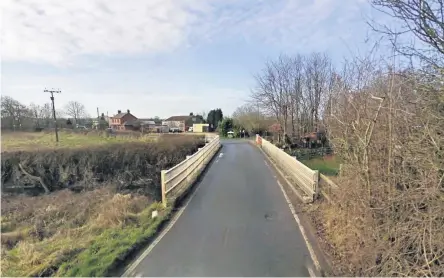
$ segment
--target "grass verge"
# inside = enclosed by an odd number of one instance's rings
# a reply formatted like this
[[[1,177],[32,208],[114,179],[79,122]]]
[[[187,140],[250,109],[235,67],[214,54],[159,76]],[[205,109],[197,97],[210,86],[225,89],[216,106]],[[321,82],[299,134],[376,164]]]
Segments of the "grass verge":
[[[311,160],[306,160],[300,161],[303,163],[308,167],[314,170],[318,170],[321,173],[328,176],[334,176],[338,175],[341,161],[340,160],[340,159],[334,156],[325,156],[325,157],[310,159]]]
[[[91,245],[77,256],[73,261],[63,263],[55,276],[66,276],[70,277],[74,276],[89,277],[93,277],[108,276],[113,269],[114,269],[134,251],[144,246],[144,244],[154,236],[163,222],[168,219],[171,211],[170,209],[163,209],[159,203],[155,203],[142,212],[140,217],[141,219],[139,225],[131,225],[121,228],[116,228],[107,230],[97,237]],[[153,219],[151,217],[151,212],[156,209],[161,211],[159,216]]]
[[[151,201],[145,196],[134,194],[128,194],[124,195],[112,192],[109,188],[102,188],[77,194],[64,190],[48,195],[35,197],[9,196],[8,200],[2,199],[2,239],[2,254],[1,258],[2,276],[81,276],[85,277],[110,275],[112,271],[134,251],[144,246],[147,241],[154,235],[160,226],[170,216],[170,210],[163,208],[160,203]],[[158,217],[151,219],[151,213],[154,209],[159,211]]]

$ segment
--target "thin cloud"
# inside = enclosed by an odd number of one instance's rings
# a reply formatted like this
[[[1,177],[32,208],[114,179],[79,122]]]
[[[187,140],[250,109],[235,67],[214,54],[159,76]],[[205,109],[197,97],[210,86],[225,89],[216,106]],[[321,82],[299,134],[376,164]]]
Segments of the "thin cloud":
[[[10,60],[41,61],[53,63],[69,63],[76,55],[89,54],[99,54],[104,55],[118,53],[128,54],[149,53],[155,53],[176,48],[186,41],[187,28],[196,20],[196,16],[186,10],[188,5],[198,5],[198,1],[180,1],[162,0],[154,1],[136,0],[128,2],[117,0],[110,1],[98,0],[94,1],[88,0],[65,1],[53,0],[38,0],[8,1],[2,0],[3,18],[3,30],[1,39],[3,47],[3,59]]]
[[[333,38],[332,33],[346,36],[354,31],[347,24],[360,14],[356,11],[353,15],[345,14],[351,10],[357,11],[365,3],[361,1],[351,0],[280,0],[264,1],[242,0],[237,1],[229,0],[134,0],[130,1],[112,0],[81,0],[71,1],[49,0],[2,0],[0,6],[3,12],[2,51],[2,59],[9,61],[25,61],[40,62],[68,66],[75,64],[76,58],[83,55],[118,55],[158,54],[216,40],[242,37],[248,41],[274,45],[293,47],[300,41],[306,41],[306,46],[315,46],[321,43],[328,44]],[[329,35],[320,40],[318,29]]]

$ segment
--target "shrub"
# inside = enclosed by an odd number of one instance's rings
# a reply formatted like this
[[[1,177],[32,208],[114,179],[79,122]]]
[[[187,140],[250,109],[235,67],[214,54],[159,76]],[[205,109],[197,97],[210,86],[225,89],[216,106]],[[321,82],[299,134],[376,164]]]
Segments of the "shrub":
[[[41,182],[51,191],[69,188],[73,190],[79,190],[93,188],[105,182],[115,185],[119,191],[130,190],[137,190],[146,195],[150,195],[157,200],[159,196],[160,177],[159,173],[163,169],[168,169],[185,159],[186,155],[192,154],[204,144],[201,139],[193,136],[176,136],[174,137],[166,137],[161,141],[154,143],[130,142],[71,149],[60,149],[45,151],[24,151],[5,153],[1,156],[2,186],[2,192],[30,192],[36,195],[44,192]]]

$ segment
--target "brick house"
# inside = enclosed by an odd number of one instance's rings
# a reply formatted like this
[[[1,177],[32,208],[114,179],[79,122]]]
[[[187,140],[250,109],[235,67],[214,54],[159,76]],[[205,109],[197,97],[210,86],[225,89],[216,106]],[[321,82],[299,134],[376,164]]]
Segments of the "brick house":
[[[178,129],[179,130],[183,132],[184,132],[188,131],[190,127],[193,127],[193,124],[200,123],[202,123],[202,121],[199,117],[192,115],[188,115],[190,116],[173,116],[163,121],[162,124],[168,126],[170,130]]]
[[[129,108],[126,113],[122,113],[119,109],[117,114],[110,118],[110,127],[115,130],[134,130],[134,127],[138,119],[133,115],[131,114]]]

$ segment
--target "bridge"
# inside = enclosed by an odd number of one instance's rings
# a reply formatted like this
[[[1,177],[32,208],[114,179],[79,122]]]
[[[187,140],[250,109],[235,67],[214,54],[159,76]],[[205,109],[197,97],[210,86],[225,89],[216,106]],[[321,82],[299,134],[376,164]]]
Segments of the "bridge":
[[[222,140],[218,139],[208,143],[207,155],[200,160],[206,167],[205,173],[184,202],[169,224],[144,252],[126,271],[124,276],[296,276],[311,276],[312,257],[298,223],[297,217],[277,173],[261,150],[250,142],[237,140]],[[190,176],[188,163],[185,168],[178,167],[174,170],[179,174],[168,176],[171,172],[163,171],[162,176],[163,189],[168,195],[172,187],[168,185],[168,181],[179,180],[169,183],[179,186]],[[199,154],[186,160],[199,160]],[[199,150],[200,154],[206,150]]]

